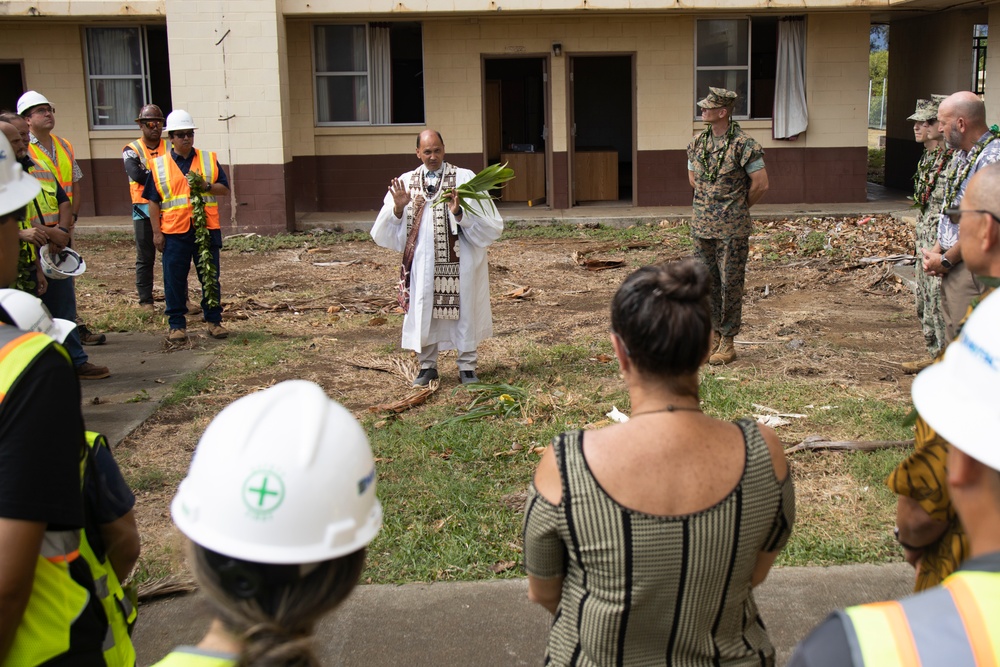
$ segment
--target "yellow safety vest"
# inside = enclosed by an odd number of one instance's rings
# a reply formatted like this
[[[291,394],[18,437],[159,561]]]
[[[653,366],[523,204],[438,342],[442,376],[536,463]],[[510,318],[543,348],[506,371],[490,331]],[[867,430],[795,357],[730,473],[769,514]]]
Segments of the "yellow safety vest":
[[[49,136],[51,137],[56,159],[55,163],[42,148],[38,143],[29,143],[29,152],[33,160],[56,176],[70,200],[71,205],[74,201],[73,164],[75,160],[75,154],[72,144],[66,140],[53,134]]]
[[[37,164],[29,170],[30,175],[36,179],[41,186],[41,190],[34,200],[27,205],[27,213],[29,224],[37,222],[46,226],[56,226],[59,221],[59,206],[57,194],[58,188],[57,180],[53,173]]]
[[[905,599],[852,607],[838,613],[844,625],[855,667],[919,667],[923,665],[976,665],[983,667],[1000,664],[1000,573],[959,570],[945,579],[941,585]]]
[[[156,188],[161,198],[160,206],[161,210],[160,230],[165,234],[179,234],[187,232],[191,227],[193,209],[190,202],[190,188],[186,177],[177,165],[172,155],[168,154],[153,160],[150,167]],[[218,179],[219,170],[217,156],[214,152],[195,150],[190,169],[203,175],[206,184],[211,185]],[[203,194],[208,229],[220,229],[218,204],[215,195]]]
[[[238,660],[233,658],[221,657],[207,653],[201,653],[199,649],[195,648],[184,647],[175,650],[151,667],[236,667]]]
[[[96,593],[100,597],[109,625],[103,648],[108,667],[135,667],[136,655],[130,636],[137,617],[137,609],[125,593],[106,554],[102,560],[95,554],[84,530],[80,548],[81,554],[89,565],[94,580]],[[100,447],[109,447],[106,438],[100,433],[86,431],[87,443],[92,451]]]
[[[147,169],[150,169],[150,163],[157,157],[162,156],[167,154],[166,142],[161,138],[160,144],[154,154],[145,144],[141,137],[125,146],[123,150],[131,148],[140,156]],[[133,204],[147,204],[148,200],[142,197],[145,183],[137,183],[129,178],[129,185],[131,200]]]
[[[71,626],[86,608],[90,597],[88,590],[73,579],[69,571],[70,563],[80,557],[80,544],[83,531],[78,529],[63,531],[46,530],[41,549],[36,563],[31,597],[15,634],[12,646],[4,662],[4,667],[34,667],[67,652],[70,647]],[[54,347],[71,363],[65,349],[51,338],[41,333],[26,333],[14,327],[0,324],[0,402],[15,388],[17,383],[40,355],[50,347]]]

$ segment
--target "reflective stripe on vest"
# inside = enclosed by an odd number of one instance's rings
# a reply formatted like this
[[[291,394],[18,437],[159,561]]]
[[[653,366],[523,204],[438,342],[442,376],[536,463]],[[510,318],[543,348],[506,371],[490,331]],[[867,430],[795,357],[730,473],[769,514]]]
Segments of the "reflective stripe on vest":
[[[190,189],[186,177],[177,165],[171,154],[153,160],[151,167],[157,192],[162,200],[160,204],[161,214],[160,229],[165,234],[178,234],[187,232],[191,228],[192,208],[190,201]],[[216,153],[194,149],[195,154],[190,169],[203,175],[206,183],[213,184],[220,175]],[[218,203],[215,196],[203,194],[208,229],[220,229]]]
[[[102,561],[96,554],[90,544],[84,530],[80,546],[80,553],[88,564],[95,584],[95,591],[99,598],[108,620],[108,627],[103,646],[104,656],[108,667],[134,667],[136,660],[135,650],[130,638],[130,631],[137,617],[137,611],[126,595],[106,553]],[[99,433],[88,430],[85,434],[88,445],[92,452],[100,447],[108,447],[106,438]],[[88,473],[84,468],[84,477]]]
[[[949,577],[942,585],[906,599],[852,607],[838,613],[844,625],[854,664],[858,667],[918,667],[922,665],[996,665],[1000,652],[1000,573],[958,571]]]
[[[82,531],[47,531],[44,535],[40,553],[35,566],[31,595],[14,637],[13,642],[4,662],[4,666],[39,665],[69,651],[72,625],[87,606],[91,594],[85,588],[72,579],[69,569],[71,563],[78,555]],[[26,333],[14,327],[0,324],[0,402],[16,388],[16,384],[38,357],[51,346],[58,351],[71,363],[65,350],[50,337],[36,332]]]
[[[32,223],[36,220],[46,226],[54,226],[58,224],[59,220],[58,188],[56,179],[52,172],[40,167],[36,164],[28,172],[41,184],[41,190],[38,196],[27,207],[29,219]]]
[[[157,157],[165,155],[168,153],[165,140],[161,139],[160,144],[154,156],[151,150],[147,147],[142,139],[137,139],[123,148],[123,151],[131,147],[140,157],[148,171],[150,168],[150,163]],[[131,200],[133,204],[147,204],[149,201],[142,196],[144,189],[145,183],[137,183],[129,178],[129,187]]]
[[[55,163],[38,143],[29,143],[29,151],[33,160],[55,175],[72,203],[74,198],[73,167],[75,159],[75,154],[72,144],[66,140],[55,135],[50,135],[52,141],[56,159]]]

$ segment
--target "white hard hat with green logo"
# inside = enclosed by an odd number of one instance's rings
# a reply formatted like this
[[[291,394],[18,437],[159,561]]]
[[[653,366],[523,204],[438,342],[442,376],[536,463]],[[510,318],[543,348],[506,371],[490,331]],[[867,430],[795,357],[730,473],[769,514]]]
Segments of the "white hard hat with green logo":
[[[304,380],[290,380],[237,400],[217,415],[201,438],[188,473],[170,507],[177,527],[196,544],[226,556],[265,564],[301,564],[331,560],[364,548],[381,528],[382,508],[376,497],[374,460],[365,432],[350,412],[327,396],[320,386]]]

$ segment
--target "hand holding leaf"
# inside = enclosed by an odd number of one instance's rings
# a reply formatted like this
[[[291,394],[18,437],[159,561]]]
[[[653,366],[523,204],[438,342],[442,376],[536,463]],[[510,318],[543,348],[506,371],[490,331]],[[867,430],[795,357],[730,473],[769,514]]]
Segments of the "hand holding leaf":
[[[503,184],[515,178],[514,171],[504,163],[491,165],[480,172],[471,180],[453,189],[443,189],[431,205],[436,205],[450,198],[452,191],[458,195],[458,205],[478,212],[484,216],[488,215],[486,204],[495,209],[492,201],[494,197],[489,194],[490,190],[502,188]]]

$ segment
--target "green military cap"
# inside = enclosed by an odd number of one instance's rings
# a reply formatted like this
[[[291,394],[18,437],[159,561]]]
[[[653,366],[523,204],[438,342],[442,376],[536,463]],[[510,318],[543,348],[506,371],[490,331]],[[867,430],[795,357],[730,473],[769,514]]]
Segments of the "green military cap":
[[[729,107],[734,105],[738,97],[737,93],[723,88],[709,87],[709,94],[703,99],[698,102],[697,106],[704,109],[711,109]]]
[[[933,94],[931,96],[931,101],[936,105],[940,105],[940,103],[949,97],[949,95]]]
[[[934,120],[937,114],[937,105],[930,100],[924,99],[917,99],[915,112],[906,119],[919,122]]]

